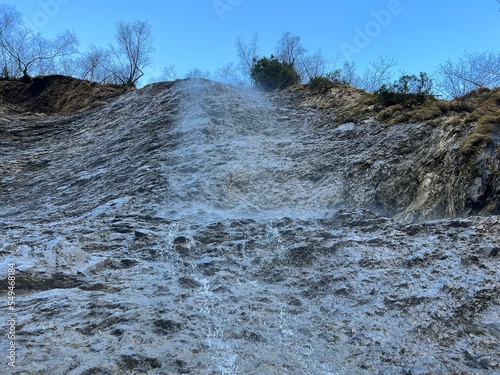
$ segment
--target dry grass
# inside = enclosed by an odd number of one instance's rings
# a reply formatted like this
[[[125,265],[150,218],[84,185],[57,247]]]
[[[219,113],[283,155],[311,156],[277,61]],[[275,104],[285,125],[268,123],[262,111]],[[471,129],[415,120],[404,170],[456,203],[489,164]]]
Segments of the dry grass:
[[[313,88],[309,85],[298,84],[287,89],[287,91],[292,92],[298,97],[301,105],[311,107],[334,115],[336,122],[357,122],[373,115],[374,95],[347,85],[339,84],[335,83],[330,87],[320,90]]]
[[[335,114],[336,122],[360,121],[369,117],[375,117],[378,121],[390,124],[415,123],[424,123],[432,127],[443,126],[450,127],[456,130],[458,134],[463,134],[464,124],[474,124],[473,130],[462,139],[460,149],[463,154],[470,156],[475,154],[491,140],[491,134],[496,125],[500,125],[500,88],[492,90],[486,89],[475,90],[461,98],[448,101],[429,97],[422,103],[404,103],[385,107],[377,101],[377,96],[345,85],[335,85],[322,92],[312,90],[302,85],[298,85],[290,90],[293,91],[299,90],[302,94],[302,103]]]
[[[427,99],[424,103],[417,105],[396,105],[381,109],[376,116],[377,120],[391,124],[398,123],[410,123],[414,122],[425,123],[430,126],[449,126],[458,128],[464,124],[475,124],[473,131],[462,139],[460,150],[465,155],[470,156],[475,154],[491,140],[491,134],[496,125],[500,125],[500,89],[488,90],[490,89],[478,89],[460,98],[449,101]]]
[[[404,107],[400,104],[395,104],[397,105],[390,106],[386,108],[385,107],[382,111],[381,110],[377,116],[377,120],[382,121],[388,121],[392,119],[401,113],[404,109]]]
[[[448,112],[448,108],[445,103],[429,99],[422,104],[418,105],[414,105],[407,107],[401,104],[393,105],[382,109],[376,116],[377,120],[393,124],[397,123],[420,122],[426,122],[437,118]]]
[[[462,153],[468,156],[475,154],[482,147],[491,140],[491,133],[496,125],[500,125],[500,111],[496,111],[495,113],[491,113],[484,115],[479,118],[475,127],[473,131],[467,136],[462,140],[460,149]]]
[[[62,114],[78,112],[93,108],[111,101],[129,91],[130,89],[124,86],[108,85],[103,85],[96,83],[60,75],[55,75],[51,76],[45,76],[35,77],[31,83],[24,83],[19,81],[9,80],[0,80],[0,104],[6,107],[6,111],[14,109],[21,112],[26,112],[50,114]]]
[[[491,90],[485,89],[478,89],[461,98],[451,101],[456,105],[457,101],[467,103],[466,107],[467,113],[462,121],[466,124],[475,124],[473,131],[462,140],[460,149],[463,154],[470,156],[475,154],[491,140],[491,134],[496,125],[500,125],[500,89]]]
[[[443,115],[443,111],[437,104],[437,102],[427,102],[420,106],[419,106],[410,112],[411,116],[410,122],[423,122],[434,119]]]

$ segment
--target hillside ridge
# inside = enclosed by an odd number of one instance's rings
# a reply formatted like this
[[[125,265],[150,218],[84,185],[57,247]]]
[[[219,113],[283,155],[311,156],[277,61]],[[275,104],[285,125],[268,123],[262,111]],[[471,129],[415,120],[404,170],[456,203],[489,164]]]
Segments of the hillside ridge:
[[[96,141],[108,131],[119,139],[121,135],[114,130],[114,122],[109,122],[109,110],[114,112],[112,118],[135,119],[136,123],[129,123],[127,132],[136,128],[137,124],[154,122],[179,111],[178,105],[187,106],[184,112],[199,111],[189,122],[209,127],[204,132],[216,131],[218,138],[232,136],[235,128],[224,125],[229,121],[239,125],[241,131],[253,134],[251,142],[269,142],[261,137],[270,131],[277,138],[289,137],[303,152],[297,152],[294,158],[299,167],[278,178],[281,185],[288,178],[306,180],[312,189],[320,188],[324,195],[320,200],[322,209],[338,207],[367,208],[384,215],[410,221],[500,213],[500,166],[498,146],[500,141],[499,90],[479,90],[457,101],[430,100],[418,105],[380,107],[372,94],[344,86],[333,87],[326,90],[310,90],[306,84],[273,93],[261,93],[252,89],[240,89],[207,80],[190,79],[151,84],[124,98],[125,88],[99,85],[62,76],[36,78],[30,85],[13,82],[1,82],[0,97],[9,97],[11,107],[19,110],[4,116],[0,129],[6,145],[12,136],[29,146],[31,136],[46,137],[45,142],[55,142],[57,138],[51,139],[51,128],[59,130],[66,128],[69,137],[72,132],[71,127],[58,125],[58,120],[49,116],[43,124],[45,131],[30,134],[30,128],[40,129],[38,121],[21,121],[16,114],[33,114],[75,116],[78,121],[64,119],[63,123],[79,123],[79,137],[88,137],[94,132]],[[191,102],[180,96],[166,108],[161,105],[154,107],[152,103],[168,101],[172,88],[189,87]],[[249,95],[252,99],[244,110],[227,95]],[[197,89],[213,91],[213,99],[198,99]],[[251,129],[259,115],[264,122],[254,134]],[[141,141],[156,143],[146,131]],[[6,95],[15,86],[18,96]],[[127,106],[117,111],[116,105],[127,102]],[[16,124],[22,124],[23,131],[15,131]],[[435,113],[429,118],[423,117],[422,113]],[[204,124],[206,113],[212,113]],[[101,142],[112,141],[105,137]],[[73,153],[80,148],[76,144]],[[95,107],[93,112],[84,111]]]
[[[54,114],[67,114],[80,112],[100,106],[107,103],[121,95],[131,90],[125,86],[113,85],[104,85],[97,83],[62,75],[51,75],[35,77],[29,82],[24,82],[21,80],[0,80],[0,113],[28,113],[41,115]]]

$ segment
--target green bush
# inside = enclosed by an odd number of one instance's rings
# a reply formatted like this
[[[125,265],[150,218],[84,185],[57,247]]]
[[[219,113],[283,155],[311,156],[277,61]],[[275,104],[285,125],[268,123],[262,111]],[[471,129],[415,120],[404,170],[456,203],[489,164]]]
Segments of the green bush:
[[[254,64],[251,71],[251,76],[254,81],[256,86],[268,91],[272,91],[285,88],[291,86],[300,82],[300,77],[293,64],[289,64],[285,62],[281,62],[273,56],[269,58],[264,57],[259,60],[254,60]]]
[[[327,77],[321,76],[317,76],[319,77],[315,77],[311,78],[308,84],[310,89],[315,90],[325,90],[330,88],[334,86],[334,83]]]
[[[385,106],[389,106],[397,104],[403,104],[407,105],[420,104],[424,102],[426,98],[431,97],[432,81],[425,72],[421,72],[419,76],[413,75],[404,75],[391,85],[382,85],[379,90],[376,91],[377,100]]]

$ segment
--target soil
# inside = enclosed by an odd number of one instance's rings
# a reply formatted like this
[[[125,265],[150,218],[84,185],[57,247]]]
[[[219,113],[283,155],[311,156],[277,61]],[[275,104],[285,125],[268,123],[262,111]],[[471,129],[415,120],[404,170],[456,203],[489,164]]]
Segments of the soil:
[[[56,75],[50,76],[42,76],[33,78],[31,82],[27,83],[17,80],[0,80],[0,113],[22,113],[27,114],[31,113],[38,114],[66,114],[79,112],[98,107],[111,101],[130,90],[126,86],[110,85],[101,85],[99,83],[76,79],[68,76]]]

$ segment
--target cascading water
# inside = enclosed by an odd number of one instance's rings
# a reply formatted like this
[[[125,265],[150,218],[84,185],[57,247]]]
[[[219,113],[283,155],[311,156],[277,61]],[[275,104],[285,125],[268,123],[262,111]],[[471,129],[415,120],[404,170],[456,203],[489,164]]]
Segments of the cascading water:
[[[348,165],[364,165],[364,159],[350,155],[353,138],[345,134],[357,131],[358,125],[324,127],[319,113],[270,100],[270,96],[205,80],[186,80],[148,86],[85,114],[47,119],[6,117],[10,131],[2,133],[0,160],[2,201],[0,221],[0,283],[10,263],[16,264],[19,295],[17,302],[17,373],[36,374],[287,374],[311,375],[462,373],[493,374],[498,368],[498,264],[498,218],[449,220],[419,224],[402,224],[364,210],[339,210],[349,192],[345,182]],[[372,141],[357,133],[361,147],[369,147]],[[7,352],[6,340],[0,340],[0,352]]]
[[[270,103],[257,91],[233,88],[202,80],[188,80],[177,85],[182,94],[178,118],[172,131],[178,139],[178,147],[170,152],[173,162],[162,168],[171,189],[165,199],[165,211],[159,211],[160,216],[172,217],[183,222],[202,224],[220,220],[250,219],[262,222],[266,231],[251,239],[262,241],[266,246],[260,249],[248,247],[243,242],[241,255],[245,258],[247,252],[261,251],[264,257],[276,257],[281,267],[288,267],[285,257],[287,250],[273,219],[288,216],[304,218],[322,214],[335,192],[320,198],[310,182],[297,180],[296,175],[301,161],[297,157],[297,139],[308,137],[301,119],[286,123],[281,120],[277,108]],[[204,271],[217,261],[217,252],[228,251],[221,248],[216,250],[216,255],[200,254],[201,259],[192,258],[189,275],[198,287],[196,292],[206,334],[204,343],[210,352],[211,364],[206,373],[236,374],[248,372],[238,370],[238,363],[246,362],[241,353],[241,344],[231,338],[239,322],[231,317],[230,311],[236,308],[233,298],[226,299],[211,290],[216,288],[210,281],[218,275],[204,275]],[[304,336],[296,336],[288,321],[292,318],[284,306],[287,301],[280,301],[278,310],[268,310],[264,322],[261,316],[254,327],[255,332],[266,328],[276,332],[263,339],[256,332],[244,333],[264,343],[268,349],[280,352],[277,348],[295,348],[289,357],[284,355],[283,360],[293,362],[294,373],[307,374],[334,374],[317,364],[312,343],[304,341]],[[259,295],[264,287],[257,281],[244,280],[235,275],[230,287],[232,295]],[[278,322],[276,327],[268,327],[266,320]],[[166,234],[172,244],[172,231]],[[233,235],[230,228],[226,228],[229,236]],[[250,232],[245,234],[246,238],[253,236]]]
[[[192,219],[258,218],[281,217],[289,215],[293,217],[319,215],[339,202],[339,193],[334,185],[318,190],[315,183],[306,177],[312,155],[305,157],[304,153],[318,152],[307,147],[307,142],[312,142],[305,126],[308,118],[298,118],[293,121],[281,121],[277,108],[258,92],[247,89],[240,89],[202,80],[188,80],[180,83],[178,89],[184,91],[179,117],[173,132],[179,136],[179,145],[172,153],[174,164],[164,166],[164,173],[174,192],[173,197],[166,197],[168,206],[178,210],[176,217],[188,217]]]

